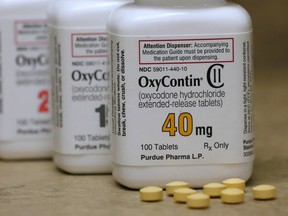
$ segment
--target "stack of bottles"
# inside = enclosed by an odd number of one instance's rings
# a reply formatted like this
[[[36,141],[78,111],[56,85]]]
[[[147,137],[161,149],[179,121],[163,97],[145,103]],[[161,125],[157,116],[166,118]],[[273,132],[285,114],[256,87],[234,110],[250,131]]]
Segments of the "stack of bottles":
[[[249,14],[239,5],[220,0],[134,0],[70,0],[31,0],[23,2],[19,0],[0,1],[0,158],[4,160],[13,160],[53,158],[55,165],[67,173],[80,174],[112,173],[117,182],[131,188],[139,188],[149,185],[164,187],[166,183],[180,179],[196,187],[201,187],[210,182],[218,182],[231,177],[238,177],[248,181],[252,173],[254,156],[253,109],[253,80],[252,25]]]

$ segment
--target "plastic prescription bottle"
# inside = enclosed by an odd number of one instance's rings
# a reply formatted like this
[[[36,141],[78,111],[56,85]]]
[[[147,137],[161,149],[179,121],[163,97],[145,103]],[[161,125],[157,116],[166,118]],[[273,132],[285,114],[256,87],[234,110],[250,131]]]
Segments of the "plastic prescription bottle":
[[[106,24],[109,15],[112,10],[121,5],[128,2],[127,0],[74,0],[68,1],[64,0],[60,0],[55,2],[49,9],[48,16],[49,33],[51,38],[50,42],[52,57],[52,95],[53,117],[55,133],[54,150],[54,161],[57,166],[63,170],[70,173],[106,173],[111,172],[110,143],[107,122],[108,90],[108,73],[107,69],[108,59]]]
[[[49,103],[50,76],[48,66],[48,53],[47,12],[48,4],[52,1],[46,0],[0,0],[0,102],[0,158],[5,159],[34,159],[51,157],[52,153],[52,137],[51,130],[52,124]]]
[[[130,188],[138,188],[148,185],[164,186],[167,182],[176,180],[187,181],[191,186],[200,187],[209,182],[217,182],[229,177],[238,177],[246,180],[251,176],[254,158],[253,145],[253,81],[252,42],[251,38],[252,26],[249,15],[241,6],[221,0],[136,0],[134,4],[129,4],[119,8],[112,13],[108,23],[108,31],[111,38],[112,55],[111,62],[111,112],[110,117],[113,166],[113,175],[118,182]]]

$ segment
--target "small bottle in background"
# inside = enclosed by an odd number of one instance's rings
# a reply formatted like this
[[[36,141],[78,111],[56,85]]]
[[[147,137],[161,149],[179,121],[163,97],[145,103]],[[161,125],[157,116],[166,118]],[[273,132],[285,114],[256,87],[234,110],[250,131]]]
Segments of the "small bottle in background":
[[[0,159],[33,159],[48,158],[52,156],[52,125],[49,102],[50,76],[48,66],[49,62],[47,24],[47,13],[48,5],[52,0],[32,0],[28,1],[12,0],[5,1],[1,0],[0,3]]]
[[[54,162],[61,169],[67,172],[76,174],[95,173],[111,173],[111,166],[109,133],[107,123],[108,87],[108,45],[106,29],[106,23],[109,15],[112,10],[121,5],[130,2],[126,0],[81,0],[69,1],[61,0],[56,2],[49,8],[48,22],[50,38],[52,81],[52,95],[53,117],[55,135],[54,144]]]

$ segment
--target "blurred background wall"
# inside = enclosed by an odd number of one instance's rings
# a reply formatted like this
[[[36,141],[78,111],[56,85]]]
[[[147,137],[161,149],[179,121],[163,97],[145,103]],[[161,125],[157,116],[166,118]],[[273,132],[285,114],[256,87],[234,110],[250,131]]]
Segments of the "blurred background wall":
[[[252,18],[254,29],[254,51],[255,69],[256,75],[260,75],[262,69],[266,69],[281,68],[286,69],[288,74],[288,0],[275,0],[271,1],[267,0],[229,0],[243,6],[250,14]]]

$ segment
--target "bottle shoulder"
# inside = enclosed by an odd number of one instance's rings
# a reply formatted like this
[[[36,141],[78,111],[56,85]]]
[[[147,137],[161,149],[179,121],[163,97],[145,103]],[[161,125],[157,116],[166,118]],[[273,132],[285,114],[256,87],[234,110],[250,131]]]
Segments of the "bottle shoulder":
[[[164,8],[156,7],[145,7],[134,4],[125,5],[117,9],[112,13],[108,22],[108,31],[115,34],[125,35],[136,34],[136,35],[155,34],[161,35],[182,34],[212,34],[217,33],[221,34],[224,33],[247,32],[252,30],[252,21],[247,11],[240,6],[236,4],[227,3],[216,7],[197,7],[193,8],[169,7]]]
[[[119,1],[115,0],[111,1],[103,0],[93,1],[89,0],[73,1],[59,0],[51,4],[48,10],[48,21],[49,25],[57,27],[88,27],[103,26],[106,24],[108,17],[112,10],[123,4],[129,1]]]
[[[15,18],[19,19],[24,18],[31,18],[36,17],[34,18],[41,16],[46,18],[46,15],[47,9],[52,0],[3,0],[1,1],[0,2],[0,17],[1,19],[10,18]]]

